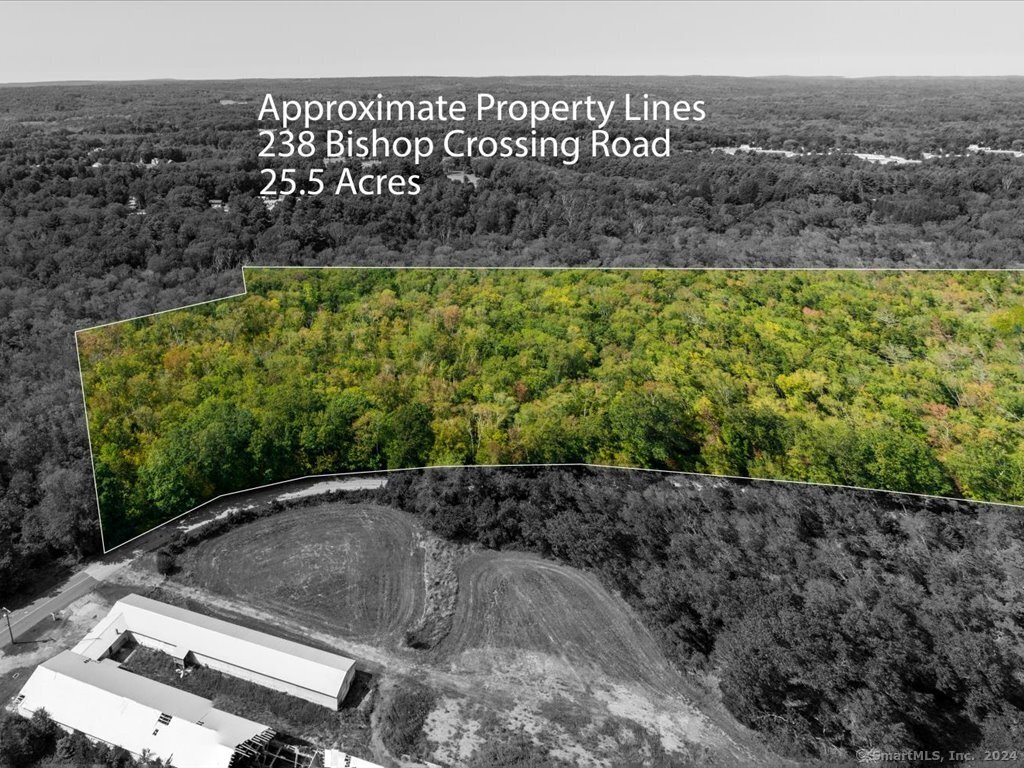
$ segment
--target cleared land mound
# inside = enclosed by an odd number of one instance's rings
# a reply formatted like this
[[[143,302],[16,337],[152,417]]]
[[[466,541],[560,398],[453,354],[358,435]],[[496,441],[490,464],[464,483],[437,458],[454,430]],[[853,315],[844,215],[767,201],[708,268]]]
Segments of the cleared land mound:
[[[440,555],[435,544],[446,546],[405,512],[373,504],[333,504],[295,510],[248,524],[204,542],[187,554],[184,563],[193,584],[222,594],[249,599],[256,605],[360,641],[395,647],[406,645],[406,633],[419,625],[424,612],[425,570]],[[500,649],[549,654],[575,667],[588,666],[614,679],[648,684],[653,690],[669,694],[676,676],[645,628],[634,617],[626,604],[608,591],[591,575],[528,553],[474,549],[457,554],[455,564],[459,589],[451,611],[450,628],[428,654],[435,663],[453,662],[469,650]]]
[[[225,595],[243,597],[256,606],[351,638],[377,643],[396,640],[419,619],[423,608],[423,552],[420,535],[406,514],[380,506],[333,504],[296,510],[241,526],[197,546],[183,561],[193,584]]]
[[[678,674],[670,667],[646,629],[639,624],[623,601],[609,593],[593,576],[528,553],[482,551],[465,558],[459,570],[459,593],[452,630],[435,651],[442,657],[454,659],[464,652],[482,648],[540,652],[560,658],[574,668],[589,667],[615,680],[642,683],[661,693],[678,692]]]
[[[746,764],[756,741],[715,705],[711,713],[693,703],[701,694],[668,663],[653,639],[621,598],[608,592],[593,575],[527,553],[495,551],[451,544],[426,530],[411,514],[372,504],[325,503],[320,506],[294,509],[235,528],[184,552],[178,580],[282,618],[281,622],[350,641],[389,671],[427,681],[443,696],[426,735],[436,756],[458,763],[501,728],[524,729],[572,764],[584,766],[625,765],[620,756],[637,751],[683,755],[714,754]],[[427,646],[410,647],[410,634],[431,637]],[[454,596],[444,585],[453,571],[458,586]],[[448,723],[447,711],[458,715]]]

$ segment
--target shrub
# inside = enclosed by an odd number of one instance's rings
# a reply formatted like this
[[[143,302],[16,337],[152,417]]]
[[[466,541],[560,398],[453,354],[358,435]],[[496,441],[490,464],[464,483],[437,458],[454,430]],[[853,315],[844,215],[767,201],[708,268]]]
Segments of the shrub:
[[[162,548],[156,552],[156,565],[158,572],[162,575],[167,576],[173,574],[176,569],[176,558],[174,554],[166,548]]]
[[[383,704],[380,725],[381,737],[386,747],[395,755],[409,754],[413,755],[426,747],[423,726],[436,700],[434,693],[423,685],[410,681],[396,688]]]

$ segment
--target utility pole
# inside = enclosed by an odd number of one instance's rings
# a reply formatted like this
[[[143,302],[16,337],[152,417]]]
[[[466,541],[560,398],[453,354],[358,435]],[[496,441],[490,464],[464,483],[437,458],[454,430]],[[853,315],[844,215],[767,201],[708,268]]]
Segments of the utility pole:
[[[13,631],[11,625],[10,616],[12,612],[5,607],[0,608],[3,612],[6,618],[9,633],[11,642],[13,645],[15,642]]]

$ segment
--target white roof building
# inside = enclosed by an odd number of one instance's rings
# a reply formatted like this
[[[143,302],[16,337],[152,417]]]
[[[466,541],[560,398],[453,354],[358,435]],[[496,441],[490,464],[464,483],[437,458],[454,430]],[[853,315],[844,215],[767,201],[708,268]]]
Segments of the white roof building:
[[[354,661],[348,658],[134,594],[117,602],[106,617],[74,648],[75,652],[98,661],[118,646],[127,633],[139,644],[166,652],[184,664],[189,662],[204,666],[335,709],[339,707],[347,692],[355,673]]]
[[[210,700],[124,670],[111,656],[127,640],[168,653],[183,665],[198,664],[335,709],[344,699],[355,673],[354,662],[348,658],[133,594],[117,602],[71,651],[65,651],[37,667],[15,700],[13,709],[25,717],[44,709],[51,719],[66,729],[80,732],[89,738],[125,748],[138,758],[146,752],[177,768],[236,768],[240,759],[260,756],[271,745],[281,757],[282,742],[273,742],[274,731],[264,725],[215,708]],[[331,759],[348,768],[374,768],[374,764],[335,750],[329,750]]]
[[[323,761],[324,768],[384,768],[378,764],[359,758],[340,750],[331,749],[327,749],[324,754]]]
[[[81,732],[92,739],[123,747],[137,757],[145,751],[180,768],[228,768],[238,759],[258,752],[275,735],[266,726],[213,708],[211,701],[123,670],[112,660],[97,661],[70,651],[65,651],[36,668],[15,701],[18,713],[27,717],[44,708],[51,719],[65,728]]]
[[[127,630],[127,623],[122,613],[112,610],[91,629],[78,644],[73,647],[73,652],[95,661],[99,661],[115,651],[130,635]]]

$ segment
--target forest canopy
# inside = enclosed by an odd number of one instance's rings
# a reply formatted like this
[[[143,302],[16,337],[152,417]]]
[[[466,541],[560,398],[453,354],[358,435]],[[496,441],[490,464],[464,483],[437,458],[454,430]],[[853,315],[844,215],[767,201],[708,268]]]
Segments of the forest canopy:
[[[1024,151],[1024,78],[593,78],[589,77],[459,79],[413,78],[332,80],[99,83],[0,88],[0,597],[9,607],[33,596],[37,583],[99,551],[101,543],[73,332],[78,329],[237,293],[241,264],[348,265],[671,267],[1020,268],[1024,265],[1024,159],[969,151],[971,146]],[[558,99],[582,91],[604,99],[628,91],[671,100],[699,93],[713,110],[709,119],[674,132],[671,158],[589,159],[568,167],[557,161],[472,159],[466,166],[427,161],[417,168],[424,189],[418,196],[327,196],[262,200],[258,108],[267,91],[302,98],[364,99],[384,90],[398,98],[466,98],[482,88],[500,98]],[[920,163],[880,164],[851,153],[897,154]],[[798,153],[794,156],[719,151],[744,145]],[[405,175],[414,168],[389,161],[379,171]],[[467,170],[478,183],[464,183]]]
[[[247,295],[78,333],[105,543],[110,547],[219,494],[307,474],[436,465],[590,463],[829,483],[1012,503],[1024,501],[1022,283],[1017,273],[672,271],[668,270],[260,269],[246,269]]]

